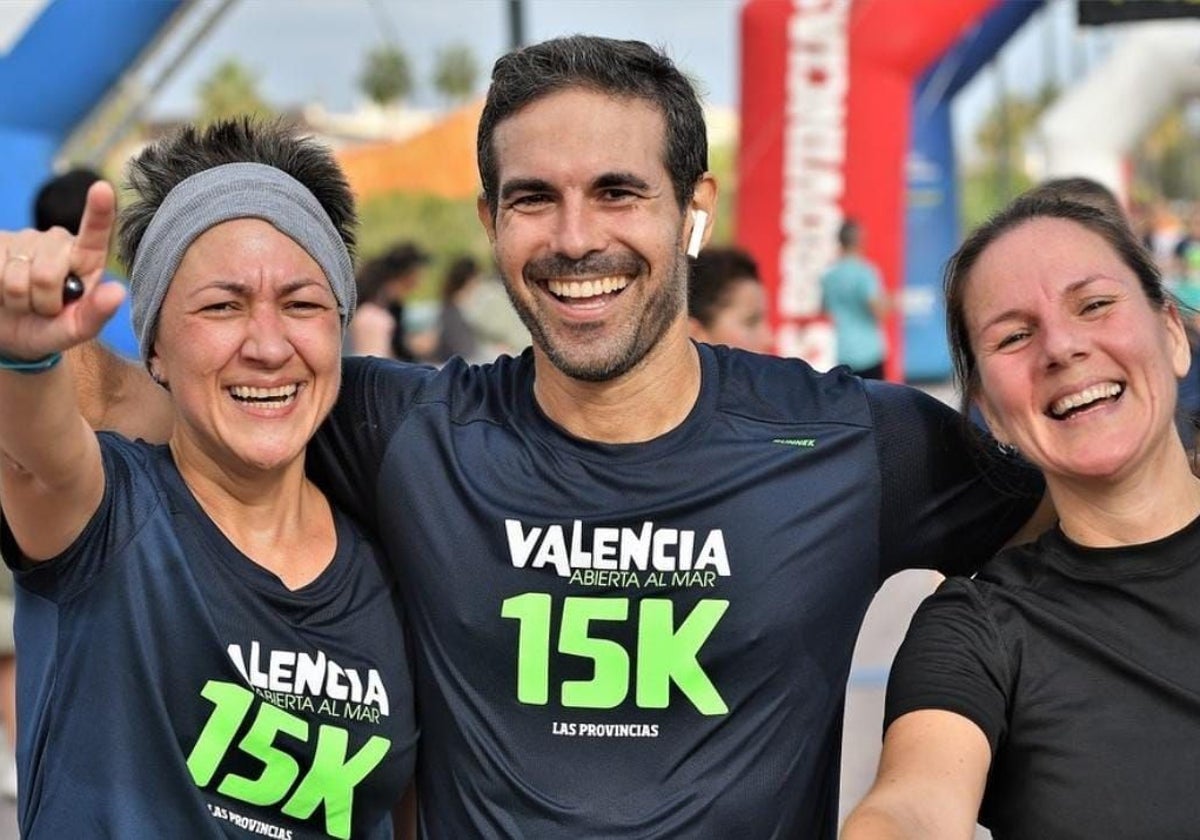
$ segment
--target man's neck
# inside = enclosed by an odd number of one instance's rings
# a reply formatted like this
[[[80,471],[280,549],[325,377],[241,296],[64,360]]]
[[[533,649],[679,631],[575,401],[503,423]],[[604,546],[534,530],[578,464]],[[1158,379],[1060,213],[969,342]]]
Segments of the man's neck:
[[[544,355],[535,349],[535,373],[534,396],[543,412],[553,421],[576,437],[602,443],[637,443],[654,439],[678,427],[691,411],[699,395],[701,379],[699,354],[681,324],[669,331],[638,365],[620,377],[605,382],[587,382],[571,378],[556,369]]]

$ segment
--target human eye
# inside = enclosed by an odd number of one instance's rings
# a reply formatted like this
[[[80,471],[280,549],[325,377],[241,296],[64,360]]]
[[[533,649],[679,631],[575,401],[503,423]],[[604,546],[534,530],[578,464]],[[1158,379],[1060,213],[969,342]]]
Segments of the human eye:
[[[336,305],[331,290],[326,287],[323,282],[319,284],[314,282],[301,282],[292,288],[285,290],[281,298],[281,305],[284,311],[298,315],[307,315],[321,313],[333,309]]]
[[[626,187],[621,187],[615,186],[602,189],[599,194],[601,199],[608,203],[619,203],[631,201],[637,198],[638,194],[633,190]]]
[[[996,350],[1001,350],[1014,348],[1029,337],[1031,333],[1026,329],[1022,328],[1003,333],[995,343]]]
[[[507,207],[520,211],[531,211],[543,208],[550,203],[551,197],[545,193],[527,193],[515,196],[507,202]]]
[[[329,311],[332,307],[327,302],[309,299],[296,299],[285,303],[285,311],[297,316],[311,316],[320,314]]]
[[[207,302],[199,307],[199,311],[218,314],[235,311],[237,305],[235,301],[231,299],[224,299],[222,300]]]
[[[1115,302],[1113,298],[1105,297],[1086,299],[1081,306],[1081,314],[1095,314],[1109,307]]]

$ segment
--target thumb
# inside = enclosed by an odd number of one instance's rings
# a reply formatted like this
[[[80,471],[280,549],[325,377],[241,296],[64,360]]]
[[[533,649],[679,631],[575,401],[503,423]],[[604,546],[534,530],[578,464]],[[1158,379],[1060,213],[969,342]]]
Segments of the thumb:
[[[72,305],[74,319],[73,330],[77,342],[83,342],[96,337],[104,326],[117,311],[128,293],[123,283],[110,281],[97,284],[91,291]]]

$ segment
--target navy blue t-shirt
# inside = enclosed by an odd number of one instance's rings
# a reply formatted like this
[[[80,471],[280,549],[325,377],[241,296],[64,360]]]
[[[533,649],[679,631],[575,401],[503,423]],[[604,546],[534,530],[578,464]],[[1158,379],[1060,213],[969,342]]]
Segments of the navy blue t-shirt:
[[[294,592],[235,548],[197,504],[175,467],[168,449],[100,434],[107,486],[101,506],[76,542],[57,558],[23,570],[10,530],[4,529],[2,551],[17,573],[20,729],[20,828],[25,838],[119,837],[124,838],[392,838],[391,813],[412,774],[416,744],[411,676],[396,589],[372,545],[346,516],[335,512],[338,545],[333,560],[317,579]]]
[[[421,826],[426,837],[833,838],[845,683],[859,624],[873,594],[886,576],[907,567],[972,568],[988,556],[1030,515],[1039,481],[1016,478],[1029,496],[1005,495],[981,476],[957,413],[918,391],[880,383],[867,384],[843,371],[817,375],[806,363],[699,345],[703,381],[697,403],[679,428],[646,443],[613,446],[576,439],[544,417],[534,401],[532,354],[475,368],[454,360],[438,372],[369,358],[346,360],[342,398],[310,449],[310,465],[328,493],[378,533],[398,576],[413,634],[423,745],[418,761]]]

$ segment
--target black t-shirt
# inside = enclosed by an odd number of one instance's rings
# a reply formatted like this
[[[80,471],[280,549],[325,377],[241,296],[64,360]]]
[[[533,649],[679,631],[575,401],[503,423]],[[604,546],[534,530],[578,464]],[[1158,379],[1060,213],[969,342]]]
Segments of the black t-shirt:
[[[1146,545],[1104,549],[1079,547],[1055,529],[1033,544],[1005,551],[973,579],[950,578],[919,609],[893,667],[888,689],[886,724],[909,711],[929,708],[950,710],[974,721],[990,740],[993,759],[980,819],[999,838],[1184,838],[1200,836],[1200,800],[1195,791],[1200,769],[1200,519],[1174,535]]]
[[[857,379],[842,371],[819,376],[804,363],[699,345],[703,382],[697,403],[680,427],[645,444],[609,445],[572,438],[541,413],[534,399],[532,354],[475,368],[454,360],[438,372],[371,359],[348,359],[340,403],[310,449],[310,464],[328,492],[377,531],[398,575],[413,633],[423,745],[418,765],[422,828],[427,837],[795,837],[833,837],[845,682],[860,620],[881,579],[906,567],[974,568],[1030,514],[1032,500],[1001,495],[978,474],[956,413],[919,391]]]
[[[412,684],[401,611],[392,581],[373,546],[346,515],[336,514],[337,550],[330,564],[314,581],[294,591],[236,549],[190,494],[167,449],[100,434],[107,486],[100,507],[75,543],[55,559],[16,572],[19,704],[20,828],[24,838],[267,838],[295,840],[335,837],[392,840],[391,813],[411,776],[416,750]],[[17,565],[20,552],[5,527],[2,547],[5,560]]]

